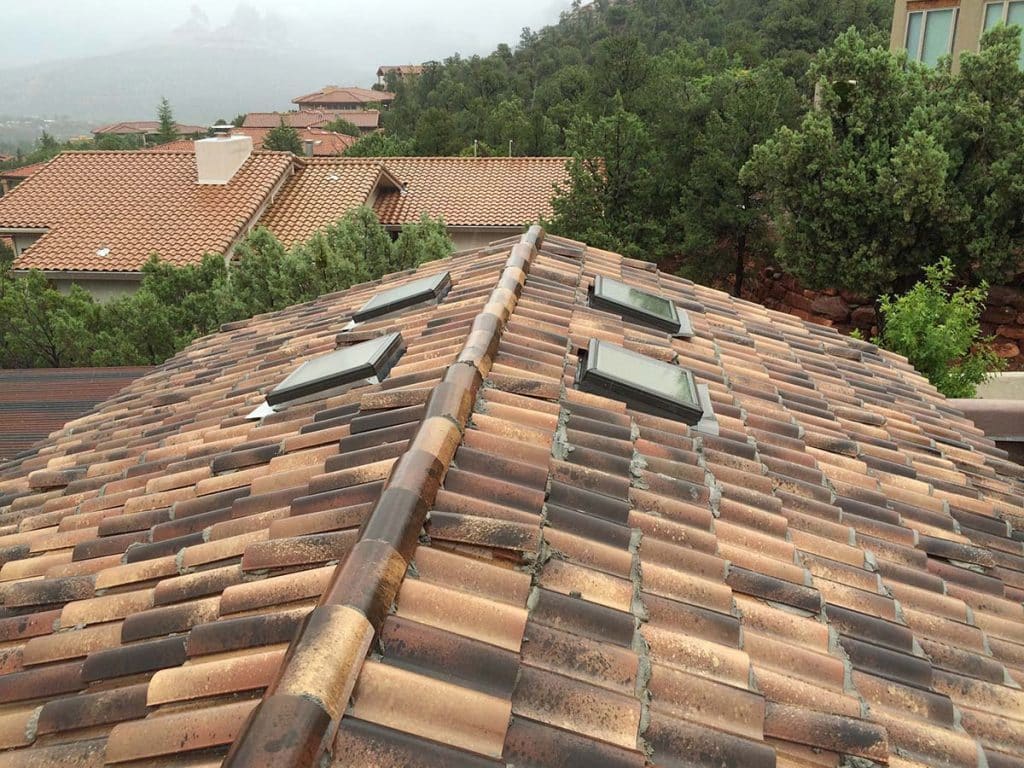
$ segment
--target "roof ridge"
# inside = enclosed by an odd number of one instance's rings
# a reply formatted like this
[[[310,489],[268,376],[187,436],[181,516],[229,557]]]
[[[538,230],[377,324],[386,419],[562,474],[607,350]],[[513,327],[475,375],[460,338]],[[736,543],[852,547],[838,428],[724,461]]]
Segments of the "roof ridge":
[[[457,357],[427,400],[423,417],[405,452],[399,456],[352,550],[336,568],[317,605],[303,621],[273,682],[233,743],[223,765],[239,767],[265,763],[271,755],[283,765],[299,765],[316,759],[340,722],[372,642],[400,588],[427,515],[463,435],[479,391],[486,376],[503,331],[516,306],[532,262],[543,242],[544,229],[534,224],[512,249],[498,280],[482,310],[477,315]]]

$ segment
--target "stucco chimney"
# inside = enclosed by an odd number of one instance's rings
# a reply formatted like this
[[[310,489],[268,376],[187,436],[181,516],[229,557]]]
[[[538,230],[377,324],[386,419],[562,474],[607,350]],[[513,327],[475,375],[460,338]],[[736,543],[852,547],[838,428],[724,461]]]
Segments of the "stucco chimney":
[[[223,185],[228,183],[252,153],[252,138],[246,135],[227,135],[195,141],[195,152],[199,184]]]

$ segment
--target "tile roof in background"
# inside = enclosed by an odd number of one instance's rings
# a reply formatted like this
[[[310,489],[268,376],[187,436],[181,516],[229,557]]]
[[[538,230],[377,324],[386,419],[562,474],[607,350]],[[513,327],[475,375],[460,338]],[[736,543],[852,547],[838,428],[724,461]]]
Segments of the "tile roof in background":
[[[302,142],[310,141],[314,142],[313,153],[315,157],[339,156],[357,141],[356,137],[313,128],[298,128],[296,130]],[[253,149],[262,149],[267,135],[272,129],[268,128],[243,128],[232,129],[232,135],[249,135],[253,140]]]
[[[191,139],[182,139],[148,147],[141,151],[154,152],[171,152],[180,153],[184,152],[189,153],[194,153],[195,149],[195,141]]]
[[[153,253],[176,265],[198,262],[206,252],[225,252],[289,172],[294,159],[290,153],[254,153],[227,185],[198,185],[194,152],[92,152],[64,152],[0,200],[0,228],[45,228],[50,230],[14,262],[18,269],[114,271],[139,271]],[[98,249],[110,248],[107,256],[97,255]]]
[[[282,118],[287,126],[298,128],[320,127],[338,118],[342,118],[365,130],[370,129],[376,129],[379,125],[380,112],[376,110],[302,110],[281,113],[275,112],[255,112],[247,114],[243,124],[243,128],[271,128],[279,126]]]
[[[304,159],[298,165],[296,172],[281,191],[260,223],[271,231],[286,247],[309,239],[312,235],[343,217],[347,212],[370,201],[374,190],[399,188],[401,181],[395,178],[380,159],[325,159]]]
[[[50,161],[44,161],[37,163],[31,164],[12,169],[0,171],[0,178],[24,180],[31,176],[43,168]]]
[[[160,121],[125,121],[103,126],[92,130],[92,134],[138,135],[156,133],[160,130]],[[175,127],[179,134],[187,135],[196,134],[206,134],[208,127],[176,123]]]
[[[326,736],[330,765],[817,767],[875,763],[898,768],[1020,766],[1024,757],[1023,472],[898,356],[609,253],[551,237],[536,251],[527,237],[521,245],[500,244],[231,326],[199,341],[0,474],[0,653],[0,765],[219,765],[232,744],[231,765],[313,766]],[[578,350],[595,337],[689,368],[710,390],[721,433],[714,437],[572,388]],[[397,328],[409,348],[383,383],[362,385],[254,422],[244,416],[304,360]],[[587,287],[600,273],[667,295],[690,313],[695,338],[675,339],[586,306]],[[337,333],[377,290],[450,269],[454,287],[440,305],[413,308]]]
[[[71,420],[82,416],[98,404],[106,400],[132,381],[150,371],[150,367],[115,367],[111,368],[69,368],[18,370],[0,369],[0,463],[26,450]]]
[[[305,104],[325,104],[376,103],[384,101],[390,101],[394,99],[394,94],[389,92],[357,87],[342,87],[330,85],[312,93],[294,98],[292,102],[300,105]]]
[[[424,65],[419,65],[408,64],[404,65],[382,65],[377,69],[377,77],[383,77],[388,74],[394,72],[400,77],[412,75],[420,75],[424,70]]]
[[[462,157],[390,157],[383,160],[389,169],[408,186],[407,194],[391,193],[380,198],[374,208],[383,224],[394,225],[417,221],[423,212],[442,217],[449,226],[521,226],[552,215],[551,202],[555,184],[567,182],[566,157],[492,157],[484,158]]]

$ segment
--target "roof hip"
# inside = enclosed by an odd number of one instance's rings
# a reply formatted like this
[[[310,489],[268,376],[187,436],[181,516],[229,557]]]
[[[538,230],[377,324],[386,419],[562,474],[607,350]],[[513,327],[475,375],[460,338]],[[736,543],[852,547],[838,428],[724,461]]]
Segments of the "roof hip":
[[[488,374],[503,331],[517,303],[532,262],[543,243],[544,229],[534,224],[511,251],[496,286],[474,322],[458,356],[428,398],[422,421],[404,453],[399,457],[351,552],[336,568],[315,609],[307,617],[292,640],[282,667],[231,747],[223,765],[228,768],[257,765],[302,766],[314,763],[336,730],[354,688],[368,650],[400,588],[426,518],[462,437],[482,383]]]

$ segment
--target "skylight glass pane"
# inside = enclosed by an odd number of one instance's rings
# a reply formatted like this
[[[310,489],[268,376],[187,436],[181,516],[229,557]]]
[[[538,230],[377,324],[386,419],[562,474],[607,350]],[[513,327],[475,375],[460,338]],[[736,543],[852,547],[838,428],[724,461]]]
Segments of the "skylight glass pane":
[[[641,290],[621,281],[599,275],[595,277],[590,299],[590,305],[596,308],[608,310],[668,331],[677,335],[693,335],[686,312],[680,312],[672,301],[661,296]]]
[[[923,13],[918,12],[908,14],[906,46],[910,60],[919,60],[919,46],[921,31],[921,26],[923,22]]]
[[[441,298],[451,286],[450,272],[443,272],[379,292],[363,305],[353,316],[354,321],[360,322],[390,313],[428,300]]]
[[[277,405],[371,377],[383,378],[404,351],[401,333],[392,333],[371,340],[340,349],[305,362],[271,391],[266,400],[272,405]]]
[[[988,31],[1002,21],[1004,2],[986,4],[985,11],[983,31]]]
[[[672,364],[656,360],[612,344],[592,339],[585,359],[581,363],[577,381],[581,389],[623,400],[632,407],[659,415],[680,419],[689,424],[696,424],[703,414],[694,379],[689,371]]]
[[[928,11],[925,21],[925,28],[921,59],[927,66],[935,66],[938,62],[939,58],[950,53],[951,47],[954,17],[954,9]]]

